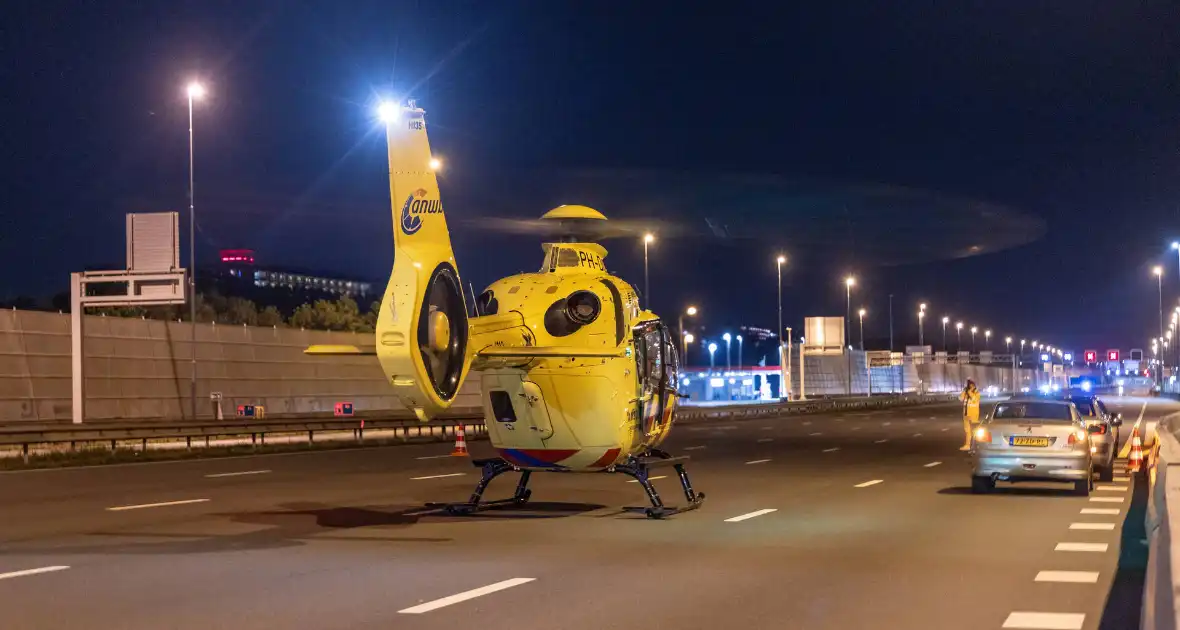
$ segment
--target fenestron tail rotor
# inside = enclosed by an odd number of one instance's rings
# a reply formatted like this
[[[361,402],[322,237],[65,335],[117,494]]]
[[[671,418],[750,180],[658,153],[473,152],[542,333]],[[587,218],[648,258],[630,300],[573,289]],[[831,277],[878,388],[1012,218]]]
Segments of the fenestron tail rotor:
[[[440,399],[447,401],[453,400],[459,389],[464,365],[468,331],[467,315],[462,288],[454,267],[444,262],[436,267],[425,288],[417,332],[418,348],[429,380]]]

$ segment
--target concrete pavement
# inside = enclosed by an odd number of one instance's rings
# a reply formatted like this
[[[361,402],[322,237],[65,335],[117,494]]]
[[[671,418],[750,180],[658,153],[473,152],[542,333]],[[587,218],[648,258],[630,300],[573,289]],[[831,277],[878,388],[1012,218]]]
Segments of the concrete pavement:
[[[667,448],[690,455],[693,484],[709,496],[702,509],[653,522],[624,509],[645,504],[639,486],[614,475],[534,475],[533,502],[526,508],[452,518],[423,510],[425,501],[464,500],[478,477],[466,459],[447,457],[449,446],[434,444],[76,469],[0,473],[0,602],[5,628],[447,628],[476,623],[482,628],[915,628],[1130,628],[1138,619],[1136,580],[1142,576],[1134,484],[1121,477],[1085,498],[1069,496],[1067,486],[1003,486],[995,495],[972,496],[956,405],[802,416],[678,427]],[[1145,423],[1180,409],[1171,401],[1107,400],[1126,419],[1123,440],[1142,409]],[[655,482],[669,504],[683,499],[672,476]],[[493,481],[488,497],[508,496],[515,479]],[[486,455],[487,444],[477,443],[474,455]]]

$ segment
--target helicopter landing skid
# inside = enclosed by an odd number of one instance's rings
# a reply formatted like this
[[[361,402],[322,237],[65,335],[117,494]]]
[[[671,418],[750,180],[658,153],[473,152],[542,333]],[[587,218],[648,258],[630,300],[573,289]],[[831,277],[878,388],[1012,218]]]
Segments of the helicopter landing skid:
[[[615,465],[602,471],[606,473],[620,473],[633,477],[644,489],[652,505],[644,510],[647,517],[655,519],[699,508],[705,497],[704,493],[695,492],[683,464],[690,459],[686,456],[674,457],[663,451],[653,450],[641,456],[629,458],[625,463]],[[509,505],[522,506],[529,501],[532,491],[527,487],[533,470],[522,469],[500,458],[473,460],[473,465],[482,469],[482,476],[468,501],[464,503],[428,503],[425,507],[440,508],[453,515],[467,515],[483,509]],[[666,506],[650,481],[650,470],[670,466],[676,470],[688,503],[681,507]],[[482,501],[482,494],[494,478],[511,471],[520,471],[521,475],[512,498],[490,501]],[[552,472],[564,472],[559,469]]]
[[[689,458],[685,456],[674,457],[665,452],[653,449],[643,456],[630,458],[626,463],[614,465],[606,472],[617,472],[633,477],[644,489],[652,505],[644,510],[647,518],[660,519],[673,514],[698,509],[705,498],[705,494],[694,491],[684,466]],[[676,470],[688,504],[681,507],[672,507],[664,505],[658,493],[649,478],[650,470],[671,466]]]

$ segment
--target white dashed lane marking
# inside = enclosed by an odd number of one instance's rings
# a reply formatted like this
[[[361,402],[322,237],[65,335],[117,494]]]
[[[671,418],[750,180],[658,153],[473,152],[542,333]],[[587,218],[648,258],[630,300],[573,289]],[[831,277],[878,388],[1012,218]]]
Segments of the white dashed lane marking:
[[[58,571],[69,569],[69,566],[49,566],[5,573],[0,573],[0,580],[29,576]]]
[[[111,507],[105,508],[109,511],[124,511],[151,508],[174,506],[207,502],[211,499],[192,499],[185,500],[145,504],[123,506]]]
[[[835,452],[840,450],[840,448],[838,447],[834,447],[826,449],[825,449],[821,452],[826,453]]]
[[[1040,571],[1036,576],[1034,582],[1041,582],[1076,583],[1093,584],[1098,582],[1099,572],[1077,571]]]
[[[1117,503],[1122,503],[1125,501],[1124,497],[1090,497],[1089,501],[1092,502]]]
[[[1112,531],[1115,527],[1115,523],[1079,522],[1077,523],[1071,523],[1068,529],[1075,530]]]
[[[754,460],[746,462],[747,465],[759,464],[766,463],[772,461],[771,459],[761,459],[757,460]]]
[[[777,509],[763,509],[730,518],[724,520],[724,522],[740,522],[760,516],[772,513],[777,511]]]
[[[1095,489],[1099,491],[1118,492],[1127,492],[1127,486],[1100,486]]]
[[[1107,543],[1085,543],[1063,542],[1056,544],[1055,551],[1076,552],[1090,552],[1103,553],[1107,551],[1109,546]]]
[[[931,468],[939,465],[943,462],[937,461],[936,461],[925,464],[924,463],[924,467],[929,468]]]
[[[881,440],[877,440],[873,443],[877,444],[880,444],[888,442],[888,439],[882,439]]]
[[[428,602],[398,611],[402,614],[421,614],[479,597],[517,586],[534,581],[536,578],[513,578],[507,580]]]
[[[862,488],[871,486],[883,483],[883,480],[878,479],[876,480],[872,480],[858,484],[853,487],[857,488]]]
[[[252,471],[233,472],[212,474],[205,475],[206,478],[217,478],[230,477],[254,475],[267,474],[273,472],[269,470],[256,470]]]
[[[1084,508],[1080,510],[1080,514],[1091,515],[1118,515],[1121,511],[1116,508]]]
[[[411,478],[411,480],[427,480],[445,478],[463,476],[467,473],[451,473],[449,474],[445,474],[435,475],[416,477]]]
[[[1011,612],[1001,628],[1032,630],[1080,630],[1083,626],[1085,615],[1072,613],[1019,612]]]

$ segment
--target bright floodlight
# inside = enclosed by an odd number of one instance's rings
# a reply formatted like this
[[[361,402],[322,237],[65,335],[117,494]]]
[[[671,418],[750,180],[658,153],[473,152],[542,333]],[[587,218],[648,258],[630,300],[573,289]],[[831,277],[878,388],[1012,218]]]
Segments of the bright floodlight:
[[[945,316],[942,318],[942,322],[944,325],[950,322],[950,318]]]
[[[740,342],[743,341],[743,337],[740,334],[736,336],[736,340]]]
[[[920,310],[917,314],[920,320],[921,319],[925,317],[925,312]]]
[[[1163,267],[1156,265],[1153,269],[1153,273],[1158,276],[1162,276],[1163,271]]]
[[[1172,244],[1172,248],[1175,249],[1180,249],[1180,242],[1175,242],[1175,240]]]
[[[441,166],[441,161],[437,158],[430,158],[429,165],[430,169],[435,171],[440,170]]]
[[[694,306],[689,306],[686,310],[686,314],[690,316],[693,316],[697,314],[697,308]]]
[[[726,332],[728,333],[724,333],[722,337],[724,341],[728,342],[731,341],[732,337],[731,337],[730,333]]]
[[[992,333],[992,331],[990,330],[986,330],[985,332],[985,336],[988,337],[990,337]]]
[[[378,118],[384,123],[391,123],[398,119],[400,109],[396,103],[387,101],[383,101],[379,105],[377,109]]]
[[[189,98],[194,99],[200,99],[205,96],[206,90],[202,84],[194,81],[188,84],[186,91]]]
[[[1006,344],[1010,344],[1012,341],[1012,336],[1011,338],[1010,336],[1005,338],[1005,342]]]
[[[855,285],[855,278],[851,276],[850,276],[845,279],[845,283],[847,287],[851,287]]]
[[[977,330],[978,330],[976,326],[972,326],[970,329],[970,330],[973,334],[977,332]]]
[[[686,333],[684,338],[686,343],[690,344],[694,342],[694,335],[691,333]]]
[[[646,233],[644,236],[644,242],[646,243],[650,243],[654,241],[654,235],[650,233]]]
[[[781,255],[777,257],[777,263],[781,265],[785,263],[786,261],[786,257]]]
[[[927,307],[926,303],[920,303],[920,310],[924,311]]]
[[[715,352],[717,348],[717,344],[711,342],[710,344],[709,342],[708,349],[710,353],[711,353]]]
[[[956,322],[955,327],[960,330],[963,328],[963,323],[961,322]]]
[[[860,317],[864,317],[867,313],[866,309],[862,308],[860,309],[859,309],[858,313]]]

